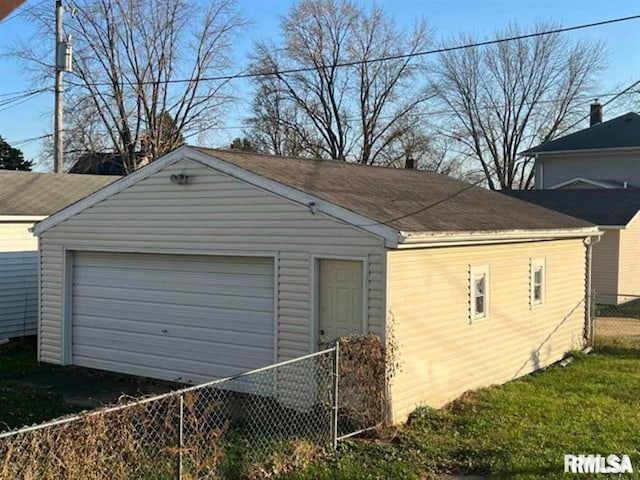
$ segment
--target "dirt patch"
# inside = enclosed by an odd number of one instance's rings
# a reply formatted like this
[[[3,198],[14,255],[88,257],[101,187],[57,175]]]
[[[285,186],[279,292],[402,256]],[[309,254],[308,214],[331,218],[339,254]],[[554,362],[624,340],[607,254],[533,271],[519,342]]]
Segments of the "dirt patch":
[[[140,377],[134,377],[75,367],[68,367],[49,371],[37,371],[28,373],[17,380],[21,384],[45,390],[61,396],[67,403],[88,409],[96,408],[103,405],[117,402],[122,396],[135,397],[157,393],[165,393],[180,386],[174,383],[157,381]]]

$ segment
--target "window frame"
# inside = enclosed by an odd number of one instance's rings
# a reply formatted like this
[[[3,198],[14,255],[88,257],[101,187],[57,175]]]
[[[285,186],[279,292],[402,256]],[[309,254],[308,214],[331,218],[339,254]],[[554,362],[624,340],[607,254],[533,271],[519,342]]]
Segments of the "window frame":
[[[530,258],[530,308],[532,309],[542,307],[546,302],[546,278],[547,270],[545,257]],[[539,267],[542,273],[542,276],[540,284],[540,299],[538,302],[535,298],[535,289],[536,285],[535,278],[535,274]]]
[[[488,263],[483,265],[470,265],[469,270],[469,321],[471,324],[484,321],[490,318],[490,298],[491,292],[490,271]],[[476,314],[476,302],[475,279],[480,276],[485,276],[484,307],[484,313],[481,315]]]

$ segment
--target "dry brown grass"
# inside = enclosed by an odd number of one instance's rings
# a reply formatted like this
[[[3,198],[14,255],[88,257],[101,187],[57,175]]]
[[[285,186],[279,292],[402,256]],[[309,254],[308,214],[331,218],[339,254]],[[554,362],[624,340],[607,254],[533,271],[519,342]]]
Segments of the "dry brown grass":
[[[215,472],[217,464],[222,456],[221,440],[226,427],[213,428],[207,424],[206,419],[216,405],[210,404],[203,408],[197,404],[197,396],[191,392],[184,394],[184,429],[187,434],[183,446],[179,449],[179,396],[171,396],[149,402],[134,403],[122,409],[107,408],[81,415],[79,419],[19,434],[0,440],[0,479],[48,480],[92,480],[173,479],[176,475],[180,452],[183,457],[185,479],[196,478],[203,472]]]

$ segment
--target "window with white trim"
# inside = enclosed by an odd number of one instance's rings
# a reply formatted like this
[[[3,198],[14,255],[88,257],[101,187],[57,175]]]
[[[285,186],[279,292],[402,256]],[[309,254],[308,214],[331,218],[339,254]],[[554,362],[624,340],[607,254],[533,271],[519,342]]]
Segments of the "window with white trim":
[[[470,321],[472,322],[488,318],[489,314],[489,295],[490,291],[489,272],[489,268],[487,264],[480,266],[470,266]]]
[[[530,265],[530,303],[531,307],[539,306],[544,304],[545,300],[546,266],[546,262],[544,258],[532,258]]]

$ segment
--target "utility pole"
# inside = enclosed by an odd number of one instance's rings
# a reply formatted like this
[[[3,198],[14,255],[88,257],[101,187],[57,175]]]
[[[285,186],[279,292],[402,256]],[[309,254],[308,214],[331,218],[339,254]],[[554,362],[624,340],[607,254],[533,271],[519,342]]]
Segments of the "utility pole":
[[[56,0],[56,27],[55,76],[54,139],[55,146],[54,151],[54,169],[55,173],[63,173],[64,165],[63,125],[64,121],[63,116],[64,72],[68,72],[72,71],[72,48],[70,35],[65,41],[63,29],[63,17],[64,9],[62,4],[62,0]]]
[[[61,46],[64,42],[63,31],[63,11],[62,0],[56,0],[56,50],[55,73],[55,83],[54,138],[55,145],[54,150],[54,169],[55,173],[63,173],[63,168],[64,162],[63,155],[63,94],[64,90],[63,83],[63,78],[64,72],[60,60]]]

